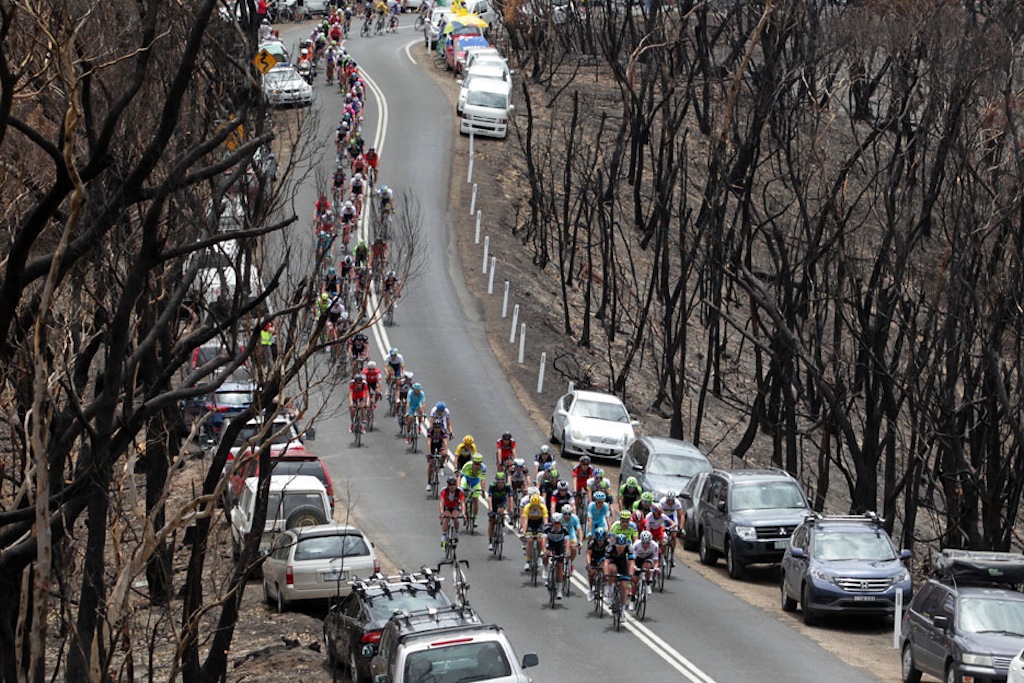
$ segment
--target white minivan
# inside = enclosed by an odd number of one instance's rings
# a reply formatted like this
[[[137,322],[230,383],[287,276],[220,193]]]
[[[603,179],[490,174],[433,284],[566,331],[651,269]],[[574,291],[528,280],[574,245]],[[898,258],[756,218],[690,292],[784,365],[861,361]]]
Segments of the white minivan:
[[[483,78],[474,80],[467,89],[466,101],[463,106],[460,127],[460,133],[502,138],[507,136],[508,120],[515,108],[510,101],[511,91],[507,82],[498,79]]]

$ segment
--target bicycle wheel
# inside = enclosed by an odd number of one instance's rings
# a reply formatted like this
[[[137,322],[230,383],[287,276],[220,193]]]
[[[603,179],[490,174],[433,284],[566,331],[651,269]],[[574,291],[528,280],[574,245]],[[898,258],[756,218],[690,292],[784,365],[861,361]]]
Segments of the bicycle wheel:
[[[367,414],[367,430],[368,432],[373,430],[374,419],[375,415],[376,407],[375,401]]]
[[[655,575],[653,581],[655,589],[659,592],[664,592],[664,588],[666,577],[666,572],[663,566]]]
[[[470,498],[470,503],[467,507],[467,515],[466,519],[468,531],[470,535],[475,535],[476,509],[475,498]]]
[[[494,555],[498,560],[502,560],[504,538],[505,534],[505,527],[504,520],[498,517],[495,522]]]
[[[622,601],[620,581],[616,577],[611,596],[611,604],[610,608],[612,613],[613,625],[616,631],[619,631],[622,617]]]
[[[599,566],[597,569],[593,586],[594,594],[594,610],[598,617],[603,618],[604,612],[603,608],[604,602],[604,588],[603,571]]]
[[[536,543],[535,543],[531,552],[530,564],[531,582],[533,587],[537,586],[539,573]]]
[[[415,453],[418,451],[418,439],[419,435],[418,431],[414,426],[409,436],[412,452]]]
[[[557,597],[557,584],[556,573],[554,563],[549,563],[548,572],[548,577],[546,583],[549,595],[549,606],[554,609]]]
[[[367,21],[362,24],[360,31],[360,37],[366,37],[370,35],[371,29],[370,23]]]
[[[662,569],[662,573],[665,575],[662,581],[660,590],[663,590],[664,580],[670,578],[675,564],[675,556],[676,536],[674,532],[672,532],[673,534],[667,548],[666,556],[666,560]]]
[[[357,419],[353,426],[352,430],[354,435],[355,444],[356,448],[361,446],[362,436],[362,421],[357,416]]]
[[[571,580],[570,565],[567,558],[562,560],[563,576],[563,594],[566,598],[570,595],[571,587]]]
[[[647,583],[645,579],[642,578],[638,585],[638,594],[634,599],[634,610],[638,620],[643,621],[646,613],[647,601],[648,597],[647,592]]]

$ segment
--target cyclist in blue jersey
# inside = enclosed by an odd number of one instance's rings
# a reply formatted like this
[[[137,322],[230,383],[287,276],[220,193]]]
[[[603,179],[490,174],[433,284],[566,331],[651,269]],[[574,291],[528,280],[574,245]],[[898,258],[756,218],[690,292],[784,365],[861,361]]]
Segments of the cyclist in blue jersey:
[[[602,529],[606,531],[609,527],[608,519],[611,514],[611,508],[606,501],[606,494],[602,491],[598,491],[593,494],[593,500],[588,506],[587,512],[586,535],[592,538],[597,530]]]
[[[575,513],[575,508],[571,503],[562,504],[561,510],[563,517],[563,521],[570,530],[571,534],[570,539],[570,560],[569,569],[571,573],[573,569],[573,564],[577,556],[579,546],[582,541],[583,534],[583,530],[581,521]]]
[[[412,385],[412,390],[408,392],[407,397],[408,410],[407,415],[407,432],[406,443],[410,442],[409,434],[415,429],[419,429],[415,418],[418,416],[422,417],[424,414],[424,408],[426,397],[421,384],[417,382]]]

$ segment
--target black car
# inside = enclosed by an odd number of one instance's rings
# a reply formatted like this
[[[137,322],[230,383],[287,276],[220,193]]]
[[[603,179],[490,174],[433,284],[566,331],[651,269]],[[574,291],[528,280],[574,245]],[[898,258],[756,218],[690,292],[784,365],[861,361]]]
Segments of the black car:
[[[363,647],[377,643],[387,622],[394,613],[447,607],[453,603],[440,588],[440,580],[432,570],[425,568],[421,572],[387,576],[377,575],[366,580],[353,580],[351,593],[330,609],[323,623],[324,638],[328,659],[333,668],[345,668],[352,683],[361,683],[369,680],[369,658],[363,654]]]
[[[917,683],[924,672],[949,683],[990,683],[1006,681],[1010,665],[1024,641],[1024,597],[1018,589],[1024,584],[1024,557],[1017,553],[947,550],[934,557],[935,575],[919,589],[904,615],[901,639],[901,665],[903,682]]]
[[[704,454],[691,443],[671,438],[655,436],[642,436],[635,440],[626,450],[623,456],[619,479],[620,488],[626,477],[634,476],[644,492],[651,491],[658,500],[669,493],[678,495],[695,474],[711,472],[713,468]]]

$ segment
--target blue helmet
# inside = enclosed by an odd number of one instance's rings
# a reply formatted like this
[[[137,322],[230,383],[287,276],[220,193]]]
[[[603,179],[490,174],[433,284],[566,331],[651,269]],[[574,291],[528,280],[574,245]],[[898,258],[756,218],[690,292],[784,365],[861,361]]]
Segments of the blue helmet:
[[[333,266],[328,269],[328,274],[332,276],[336,274],[335,268]]]
[[[625,545],[629,542],[625,534],[619,534],[615,536],[615,541],[617,545]]]
[[[607,536],[606,530],[602,526],[593,533],[594,537],[597,541],[601,542],[605,540]]]
[[[607,497],[605,493],[601,491],[596,491],[593,496],[593,500],[596,502],[604,502]]]
[[[447,409],[446,403],[442,401],[439,401],[436,405],[436,409],[440,411],[443,411]]]
[[[398,350],[396,347],[392,347],[389,351],[389,356],[394,356],[398,355]]]

